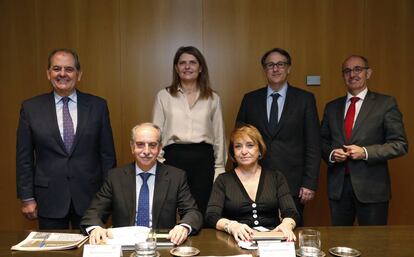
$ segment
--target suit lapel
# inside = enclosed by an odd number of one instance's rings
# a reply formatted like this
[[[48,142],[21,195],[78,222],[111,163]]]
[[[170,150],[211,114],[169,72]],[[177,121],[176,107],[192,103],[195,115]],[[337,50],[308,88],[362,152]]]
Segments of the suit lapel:
[[[256,102],[257,106],[253,106],[252,108],[254,108],[258,111],[254,113],[258,114],[258,121],[262,123],[260,125],[263,129],[263,130],[268,137],[271,138],[271,133],[269,127],[267,112],[267,86],[263,88],[262,88],[260,92]]]
[[[84,129],[85,129],[89,116],[89,103],[87,99],[84,94],[77,90],[77,105],[78,119],[76,132],[74,142],[70,154],[73,152],[81,137]]]
[[[158,162],[157,161],[156,176],[155,180],[154,191],[152,213],[152,226],[156,228],[159,222],[159,218],[163,204],[167,195],[167,193],[169,189],[170,180],[168,176],[168,171],[164,165]]]
[[[336,109],[335,107],[336,113],[336,118],[337,126],[341,131],[341,133],[343,138],[343,142],[347,142],[347,141],[344,128],[344,117],[346,102],[346,96],[341,98],[340,98],[337,103],[339,105]]]
[[[362,104],[361,108],[355,121],[355,123],[352,132],[351,138],[351,142],[353,142],[353,140],[360,129],[363,122],[368,116],[375,104],[375,95],[368,91],[368,92]]]
[[[127,209],[129,213],[130,221],[129,219],[129,224],[133,225],[135,224],[136,208],[136,180],[135,163],[133,163],[129,165],[123,170],[124,175],[121,179],[121,183],[123,187],[123,199],[125,199],[125,204]]]
[[[284,123],[284,122],[290,114],[291,104],[291,103],[295,101],[295,97],[293,93],[290,89],[291,86],[288,84],[286,93],[286,97],[280,118],[274,134],[275,137],[279,132]]]
[[[45,111],[47,120],[46,119],[46,123],[50,124],[50,128],[52,129],[53,136],[56,141],[57,144],[66,155],[66,149],[62,138],[60,132],[57,119],[56,108],[55,97],[53,91],[52,91],[49,96],[46,107]]]

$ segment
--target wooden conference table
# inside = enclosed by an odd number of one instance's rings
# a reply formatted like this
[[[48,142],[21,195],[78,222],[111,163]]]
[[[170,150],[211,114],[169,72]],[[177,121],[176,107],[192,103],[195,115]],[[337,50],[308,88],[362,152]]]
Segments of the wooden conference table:
[[[335,246],[347,246],[357,249],[362,253],[361,257],[410,257],[414,256],[414,226],[392,226],[360,227],[357,226],[353,227],[315,227],[321,232],[322,250],[329,256],[328,249]],[[185,244],[193,246],[200,250],[200,256],[204,256],[213,255],[218,256],[233,255],[247,253],[252,253],[255,257],[257,252],[253,251],[242,250],[238,247],[232,237],[222,232],[211,229],[204,229],[196,236],[190,237]],[[13,256],[78,256],[82,256],[83,252],[82,248],[78,249],[63,251],[35,252],[25,252],[11,251],[9,247],[21,241],[28,235],[29,231],[12,232],[4,231],[0,231],[0,257]],[[162,257],[171,256],[169,252],[170,248],[159,248]],[[124,257],[129,257],[131,252],[124,251]],[[296,229],[295,231],[296,235],[300,229]]]

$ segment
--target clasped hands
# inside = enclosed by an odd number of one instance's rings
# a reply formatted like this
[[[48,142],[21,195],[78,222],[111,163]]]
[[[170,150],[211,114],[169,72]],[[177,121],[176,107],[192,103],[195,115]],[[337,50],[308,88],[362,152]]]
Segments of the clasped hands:
[[[105,244],[108,238],[113,238],[113,235],[110,229],[105,229],[101,227],[97,227],[90,232],[89,239],[89,243],[92,244]],[[183,243],[187,238],[189,230],[185,226],[177,225],[174,228],[169,231],[169,233],[167,237],[170,241],[176,245],[179,245]]]
[[[228,230],[229,234],[233,235],[233,236],[236,241],[236,242],[243,241],[252,241],[252,238],[254,230],[247,225],[242,223],[237,222],[231,223],[228,228]],[[296,236],[292,230],[291,225],[282,222],[281,224],[274,229],[272,230],[275,231],[282,232],[288,241],[294,241],[296,240]]]
[[[339,148],[335,149],[332,151],[331,160],[337,162],[343,162],[347,160],[349,158],[353,160],[359,160],[364,159],[366,158],[366,154],[364,148],[356,145],[344,145],[343,148]]]

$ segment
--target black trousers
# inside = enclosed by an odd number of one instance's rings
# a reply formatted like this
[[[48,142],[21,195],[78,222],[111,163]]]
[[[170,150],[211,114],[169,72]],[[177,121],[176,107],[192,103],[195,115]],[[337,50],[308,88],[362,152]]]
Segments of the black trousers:
[[[164,150],[165,163],[172,166],[179,168],[185,171],[187,175],[187,178],[190,190],[197,204],[200,211],[204,216],[212,188],[214,177],[214,153],[212,145],[205,143],[198,143],[196,144],[172,144],[165,147]]]
[[[79,229],[80,219],[81,221],[82,216],[78,215],[74,209],[73,204],[71,203],[68,214],[65,217],[61,218],[48,218],[39,216],[38,218],[39,224],[39,229],[42,230],[65,229]],[[68,226],[71,225],[71,227]]]
[[[355,195],[353,189],[351,180],[349,175],[345,175],[343,190],[340,200],[329,200],[330,205],[332,225],[335,226],[352,226],[357,218],[357,220],[359,225],[386,225],[388,217],[388,208],[389,202],[367,203],[363,203],[358,200]]]

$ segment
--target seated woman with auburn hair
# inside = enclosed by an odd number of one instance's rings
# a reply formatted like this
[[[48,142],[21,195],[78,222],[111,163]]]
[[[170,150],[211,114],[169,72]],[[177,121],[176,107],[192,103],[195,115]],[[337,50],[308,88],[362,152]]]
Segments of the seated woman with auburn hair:
[[[234,130],[230,139],[229,152],[233,161],[237,163],[237,167],[232,171],[220,174],[214,184],[206,212],[206,221],[207,225],[226,232],[234,236],[236,241],[248,241],[252,239],[253,228],[259,226],[280,231],[286,236],[287,240],[291,241],[296,239],[293,231],[299,216],[292,198],[285,178],[279,171],[273,171],[263,170],[258,161],[266,153],[266,146],[259,132],[254,126],[249,125],[245,125]]]

